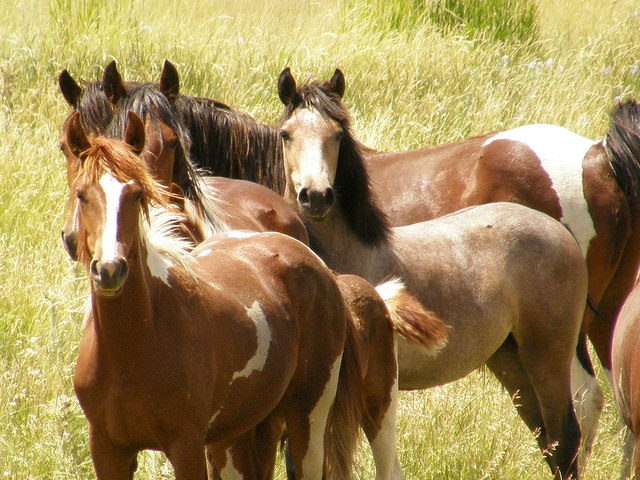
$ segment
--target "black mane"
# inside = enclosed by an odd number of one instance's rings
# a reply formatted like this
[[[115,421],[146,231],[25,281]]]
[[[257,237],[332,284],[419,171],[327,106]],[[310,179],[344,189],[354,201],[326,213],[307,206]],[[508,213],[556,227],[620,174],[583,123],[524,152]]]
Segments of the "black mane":
[[[348,112],[337,95],[332,92],[330,83],[311,82],[298,88],[290,103],[286,107],[280,119],[280,124],[290,117],[297,108],[313,108],[319,112],[325,117],[335,121],[343,128],[343,135],[340,144],[336,175],[333,187],[335,191],[339,206],[348,223],[361,241],[368,244],[376,244],[388,241],[390,233],[390,228],[386,216],[375,203],[372,197],[369,178],[364,164],[363,151],[369,150],[353,137],[350,126],[350,118]]]
[[[252,181],[268,187],[277,192],[282,193],[284,186],[284,176],[281,144],[276,130],[270,126],[259,123],[249,115],[236,111],[221,103],[208,99],[180,95],[175,102],[175,106],[182,116],[183,124],[189,131],[191,136],[191,157],[198,167],[211,171],[215,175]]]
[[[637,212],[640,207],[640,107],[635,100],[630,99],[617,105],[610,113],[610,127],[606,137],[605,145],[610,157],[610,161],[615,177],[623,192],[631,204],[632,210]]]

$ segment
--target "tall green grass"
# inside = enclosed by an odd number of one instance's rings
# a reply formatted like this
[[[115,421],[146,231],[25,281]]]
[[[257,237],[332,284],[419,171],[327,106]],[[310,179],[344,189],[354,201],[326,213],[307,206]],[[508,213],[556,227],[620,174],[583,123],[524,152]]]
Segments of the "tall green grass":
[[[608,113],[619,97],[640,95],[640,7],[635,0],[604,2],[598,0],[536,1],[536,16],[525,22],[507,2],[483,2],[486,14],[494,7],[498,25],[537,33],[496,36],[491,25],[477,25],[469,12],[463,24],[446,26],[450,18],[427,13],[441,2],[340,0],[288,2],[272,0],[169,1],[20,0],[0,3],[0,173],[0,457],[0,479],[91,478],[92,468],[87,443],[86,422],[74,396],[71,382],[87,292],[85,274],[68,260],[59,240],[67,191],[62,156],[57,147],[61,124],[70,110],[57,89],[56,76],[65,67],[75,78],[98,79],[106,63],[115,59],[125,79],[157,80],[165,57],[178,67],[183,92],[218,99],[273,124],[281,111],[275,90],[277,75],[289,65],[298,80],[329,77],[337,66],[344,71],[347,83],[346,100],[357,137],[373,148],[397,150],[453,141],[484,132],[538,121],[561,124],[591,138],[602,138],[608,127]],[[408,479],[550,478],[533,438],[516,415],[509,399],[491,376],[479,371],[453,384],[423,392],[403,392],[399,428],[401,458]],[[607,389],[607,402],[586,479],[617,478],[620,438],[618,421]],[[138,478],[172,478],[172,471],[160,454],[143,454]],[[371,478],[373,470],[366,445],[358,458],[358,478]]]

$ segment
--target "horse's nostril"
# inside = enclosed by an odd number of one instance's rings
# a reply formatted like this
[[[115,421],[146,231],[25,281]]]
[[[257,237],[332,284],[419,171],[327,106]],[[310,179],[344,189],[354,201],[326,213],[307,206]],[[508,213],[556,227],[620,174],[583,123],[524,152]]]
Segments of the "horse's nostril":
[[[77,248],[76,237],[75,233],[66,234],[64,230],[62,230],[61,235],[64,247],[68,254],[72,260],[77,260]]]
[[[96,260],[92,260],[90,264],[90,275],[94,280],[98,280],[100,279],[100,275],[98,271],[98,261]]]
[[[309,195],[308,190],[307,188],[303,188],[299,191],[298,195],[298,199],[299,203],[304,204],[308,204],[310,200],[309,199]]]
[[[335,202],[336,199],[334,189],[330,187],[325,191],[324,196],[324,201],[326,206],[332,206]]]

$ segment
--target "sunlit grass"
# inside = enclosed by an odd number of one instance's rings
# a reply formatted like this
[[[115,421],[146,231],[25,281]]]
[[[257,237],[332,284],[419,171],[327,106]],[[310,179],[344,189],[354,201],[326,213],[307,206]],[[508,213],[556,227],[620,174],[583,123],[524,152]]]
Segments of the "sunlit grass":
[[[535,122],[558,123],[591,138],[602,138],[608,127],[608,112],[619,97],[640,95],[640,7],[635,0],[604,2],[596,0],[538,1],[534,41],[515,38],[500,39],[467,21],[467,27],[442,28],[442,22],[416,11],[426,3],[409,0],[394,2],[347,0],[285,2],[273,0],[169,1],[18,0],[0,11],[0,202],[0,479],[76,479],[92,477],[85,419],[75,399],[71,383],[86,298],[85,274],[68,260],[59,240],[67,191],[62,156],[57,147],[60,127],[69,110],[57,89],[56,76],[65,67],[75,78],[98,79],[104,66],[114,58],[125,79],[158,80],[165,57],[177,65],[184,93],[215,98],[274,124],[281,109],[276,93],[277,75],[288,65],[300,83],[311,77],[328,79],[337,66],[346,74],[345,101],[352,114],[355,135],[371,148],[398,150],[458,140],[478,133]],[[400,409],[399,448],[407,479],[550,478],[532,435],[517,416],[509,398],[488,373],[478,372],[456,383],[423,392],[403,392]],[[606,386],[607,402],[586,479],[618,478],[620,426]],[[137,478],[172,478],[171,468],[159,453],[144,453]],[[372,478],[374,469],[366,445],[358,456],[357,478]],[[280,466],[276,478],[285,478]]]

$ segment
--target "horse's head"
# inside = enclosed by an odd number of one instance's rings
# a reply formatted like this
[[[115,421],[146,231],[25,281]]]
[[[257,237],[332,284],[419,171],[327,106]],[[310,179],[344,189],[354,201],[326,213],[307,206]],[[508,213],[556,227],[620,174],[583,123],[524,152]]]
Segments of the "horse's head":
[[[345,80],[341,71],[336,69],[331,79],[324,83],[314,82],[298,87],[290,71],[287,67],[281,72],[278,82],[278,94],[285,107],[279,123],[282,141],[285,177],[285,197],[292,203],[296,202],[303,214],[314,221],[325,219],[335,205],[359,238],[366,243],[373,244],[387,240],[389,227],[385,216],[373,201],[363,157],[363,146],[351,135],[349,115],[341,100],[345,89]]]
[[[337,200],[334,188],[341,142],[348,126],[346,116],[340,114],[342,110],[340,100],[344,92],[344,78],[340,70],[336,70],[331,80],[323,85],[316,84],[306,85],[299,89],[288,67],[280,73],[278,84],[278,94],[286,109],[280,121],[280,134],[282,141],[286,180],[286,195],[296,200],[300,208],[310,217],[320,219],[326,216]]]
[[[94,291],[100,295],[111,296],[120,292],[128,274],[130,257],[138,244],[140,214],[148,211],[149,200],[162,204],[166,200],[151,177],[143,161],[140,157],[144,146],[144,124],[140,118],[131,112],[128,127],[122,140],[108,139],[104,137],[87,138],[77,117],[71,117],[65,128],[65,147],[77,160],[77,169],[75,177],[70,186],[71,194],[77,198],[74,210],[74,223],[77,227],[76,254],[88,269]]]

